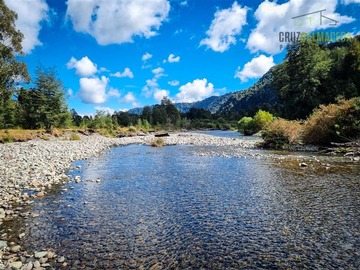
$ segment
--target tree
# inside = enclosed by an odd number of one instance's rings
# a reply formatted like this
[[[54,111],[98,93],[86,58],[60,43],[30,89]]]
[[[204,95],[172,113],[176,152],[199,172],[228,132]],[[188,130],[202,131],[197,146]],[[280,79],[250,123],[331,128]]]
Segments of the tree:
[[[298,118],[305,119],[312,111],[316,107],[322,102],[322,98],[326,91],[325,85],[329,80],[332,61],[329,55],[329,49],[318,44],[316,40],[314,41],[302,40],[289,45],[285,61],[280,67],[274,71],[274,76],[273,87],[277,90],[283,109],[283,115],[289,118],[294,119]]]
[[[118,124],[121,126],[126,127],[130,125],[131,125],[131,119],[128,113],[126,112],[118,112],[116,113]]]
[[[168,115],[167,114],[165,106],[159,105],[155,105],[153,110],[152,115],[153,125],[165,125],[167,122]]]
[[[166,107],[166,109],[167,115],[169,119],[171,124],[174,126],[178,126],[180,118],[180,114],[175,105],[170,102]]]
[[[61,80],[57,78],[55,68],[46,68],[39,66],[36,71],[37,77],[35,81],[35,87],[29,90],[23,89],[20,92],[18,99],[19,105],[23,114],[23,125],[27,128],[42,128],[49,129],[53,127],[68,127],[71,123],[71,115],[67,110],[67,106],[65,100],[65,91]]]
[[[14,126],[15,118],[15,104],[13,101],[13,97],[15,93],[15,87],[20,81],[29,82],[30,79],[28,73],[25,63],[17,61],[16,55],[22,55],[22,47],[21,43],[23,39],[23,34],[15,28],[15,22],[17,18],[17,14],[8,8],[5,4],[3,0],[0,0],[0,79],[0,128],[5,128]]]
[[[152,110],[150,106],[145,106],[143,109],[141,116],[141,119],[146,120],[150,123],[151,123]]]

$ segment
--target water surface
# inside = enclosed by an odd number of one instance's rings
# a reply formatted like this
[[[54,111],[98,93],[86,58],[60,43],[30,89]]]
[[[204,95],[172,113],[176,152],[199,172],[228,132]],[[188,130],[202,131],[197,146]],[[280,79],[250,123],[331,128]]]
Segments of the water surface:
[[[112,149],[103,156],[74,164],[83,166],[82,171],[73,171],[71,175],[80,175],[85,181],[79,184],[72,183],[66,186],[67,191],[56,191],[35,203],[34,211],[41,216],[27,221],[26,234],[24,245],[31,249],[54,248],[70,262],[88,269],[249,269],[257,268],[270,269],[360,269],[360,191],[359,166],[351,164],[339,165],[337,170],[315,170],[308,168],[301,168],[293,162],[280,162],[264,159],[208,157],[196,155],[200,148],[192,146],[174,146],[159,148],[133,145]],[[100,184],[91,181],[100,178]]]

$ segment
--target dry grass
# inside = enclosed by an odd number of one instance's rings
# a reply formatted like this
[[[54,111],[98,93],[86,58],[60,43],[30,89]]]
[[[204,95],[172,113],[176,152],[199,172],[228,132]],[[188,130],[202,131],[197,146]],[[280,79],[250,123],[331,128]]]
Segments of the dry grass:
[[[299,143],[301,139],[302,127],[299,121],[289,121],[281,118],[275,120],[266,127],[262,134],[262,138],[264,139],[264,144],[263,146],[275,148],[281,148],[286,145],[290,145]]]
[[[156,138],[158,139],[152,141],[150,144],[152,147],[160,147],[164,146],[164,140],[160,138]]]
[[[43,132],[43,130],[30,130],[14,129],[10,129],[8,130],[0,130],[0,142],[4,143],[15,142],[23,142],[28,141],[35,137],[38,134]]]
[[[322,105],[317,109],[314,112],[306,121],[303,128],[303,143],[320,144],[327,144],[332,141],[336,141],[338,136],[336,132],[336,126],[338,118],[347,114],[354,106],[354,100],[343,100],[336,104],[331,104],[326,106]]]

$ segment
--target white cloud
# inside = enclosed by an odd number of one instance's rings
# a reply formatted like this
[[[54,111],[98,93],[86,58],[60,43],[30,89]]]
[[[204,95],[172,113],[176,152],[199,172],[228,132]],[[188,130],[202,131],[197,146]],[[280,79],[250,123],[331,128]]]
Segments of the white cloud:
[[[100,106],[96,106],[95,109],[98,111],[102,111],[106,113],[106,114],[113,115],[115,111],[114,109],[107,107]]]
[[[73,91],[70,87],[67,91],[67,92],[70,97],[73,96]]]
[[[167,60],[170,64],[171,63],[180,62],[180,56],[177,56],[177,58],[174,54],[170,54]]]
[[[236,78],[240,78],[241,81],[244,82],[248,81],[248,79],[252,79],[259,78],[266,73],[269,69],[275,65],[274,61],[272,56],[266,57],[265,55],[261,55],[259,56],[254,58],[249,62],[245,64],[243,69],[241,71],[239,66],[234,77]]]
[[[91,104],[101,104],[105,102],[107,98],[106,88],[109,81],[109,79],[102,75],[101,79],[97,78],[81,78],[80,81],[80,87],[79,96],[84,103]]]
[[[108,97],[117,97],[117,98],[121,96],[121,95],[118,89],[110,87],[110,88],[107,94]]]
[[[75,0],[67,0],[67,18],[71,20],[75,31],[89,34],[95,38],[100,45],[117,44],[128,42],[132,42],[134,36],[138,36],[148,38],[155,36],[162,23],[167,17],[170,10],[170,4],[168,0],[138,0],[134,1],[122,0],[114,0],[110,1],[98,0],[81,1]]]
[[[133,93],[132,92],[128,92],[124,97],[125,98],[121,99],[121,103],[132,103],[136,101],[136,99]]]
[[[179,88],[180,91],[176,96],[178,102],[195,102],[201,100],[210,96],[213,94],[214,88],[213,84],[207,82],[207,79],[203,78],[205,79],[199,80],[201,79],[197,79],[184,85]]]
[[[142,57],[142,61],[144,62],[152,58],[152,54],[148,53],[145,53]]]
[[[155,76],[151,79],[146,80],[146,84],[143,88],[142,90],[142,94],[146,97],[148,97],[152,96],[157,101],[161,100],[164,96],[168,96],[170,92],[167,90],[161,89],[159,88],[158,79],[164,76],[165,76],[164,71],[164,69],[160,67],[153,69],[152,72]]]
[[[296,20],[292,19],[295,17],[325,9],[323,15],[334,20],[338,21],[337,26],[354,21],[353,17],[343,16],[335,12],[338,1],[336,0],[327,0],[307,1],[291,0],[283,4],[279,4],[266,0],[261,3],[255,12],[255,17],[258,21],[256,28],[252,30],[246,46],[252,53],[262,51],[271,54],[279,53],[281,50],[281,45],[286,46],[286,44],[279,42],[279,32],[310,32],[316,30],[329,28],[334,26],[330,25],[331,21],[325,18],[324,17],[321,25],[320,22],[320,15],[319,13],[306,16]]]
[[[360,3],[360,0],[345,0],[343,1],[345,5],[347,5],[353,3]]]
[[[153,69],[152,72],[153,73],[155,78],[157,79],[163,76],[165,76],[164,71],[164,69],[160,67]]]
[[[188,6],[188,2],[189,1],[185,0],[181,2],[180,1],[180,6]]]
[[[98,71],[97,68],[96,64],[95,64],[86,56],[79,60],[78,60],[73,57],[71,58],[67,64],[67,68],[70,69],[75,68],[77,74],[84,77],[93,75]]]
[[[177,86],[181,83],[177,80],[172,80],[174,81],[169,81],[168,84],[172,86]]]
[[[153,96],[154,99],[159,102],[164,98],[162,97],[166,97],[164,96],[168,97],[170,93],[168,90],[160,89],[155,89]]]
[[[23,52],[27,54],[31,52],[36,46],[40,46],[43,44],[39,39],[39,33],[41,29],[41,22],[48,19],[49,8],[45,0],[5,0],[5,4],[12,10],[16,12],[18,16],[18,18],[15,23],[17,28],[24,34],[24,38],[22,42]]]
[[[200,45],[205,45],[213,50],[217,52],[223,52],[229,49],[230,45],[235,45],[237,41],[236,36],[240,34],[243,26],[246,24],[247,7],[241,8],[235,1],[231,8],[220,10],[215,13],[214,18],[211,24],[209,29],[206,33],[208,37],[204,39],[200,42]]]
[[[109,75],[115,77],[119,78],[123,78],[126,77],[130,78],[134,78],[134,74],[133,73],[129,68],[125,68],[123,72],[117,72],[113,74],[111,74]]]

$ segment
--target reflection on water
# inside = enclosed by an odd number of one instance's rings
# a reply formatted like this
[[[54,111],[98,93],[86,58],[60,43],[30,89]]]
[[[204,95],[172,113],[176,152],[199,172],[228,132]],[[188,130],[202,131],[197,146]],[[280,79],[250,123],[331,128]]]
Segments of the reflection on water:
[[[160,148],[133,145],[112,149],[107,155],[82,164],[84,168],[80,174],[84,180],[101,179],[100,183],[86,181],[79,184],[69,184],[65,192],[52,194],[35,204],[35,212],[41,216],[29,221],[24,244],[35,250],[43,248],[56,248],[58,254],[63,254],[71,262],[78,260],[85,268],[92,269],[236,269],[242,268],[319,269],[360,269],[360,189],[359,168],[353,167],[343,172],[325,172],[321,173],[289,164],[279,164],[265,160],[194,156],[197,147],[175,146]]]

